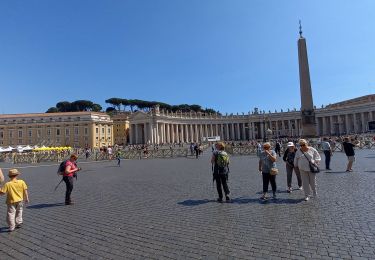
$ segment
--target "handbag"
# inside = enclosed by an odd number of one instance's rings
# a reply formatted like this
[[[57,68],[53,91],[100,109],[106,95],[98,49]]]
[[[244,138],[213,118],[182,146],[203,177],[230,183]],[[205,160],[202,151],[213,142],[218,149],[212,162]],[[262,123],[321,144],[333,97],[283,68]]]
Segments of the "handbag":
[[[272,167],[270,170],[270,175],[277,175],[278,173],[278,169],[276,167]]]
[[[301,151],[304,155],[308,161],[309,163],[310,172],[313,173],[319,173],[320,171],[320,169],[318,165],[316,164],[311,162],[303,151],[301,149]]]

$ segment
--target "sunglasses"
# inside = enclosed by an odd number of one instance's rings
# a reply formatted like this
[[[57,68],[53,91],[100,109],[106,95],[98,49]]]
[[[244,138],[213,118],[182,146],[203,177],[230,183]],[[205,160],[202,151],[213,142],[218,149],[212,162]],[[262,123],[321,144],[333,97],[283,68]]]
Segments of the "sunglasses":
[[[306,144],[300,144],[300,146],[306,146]]]

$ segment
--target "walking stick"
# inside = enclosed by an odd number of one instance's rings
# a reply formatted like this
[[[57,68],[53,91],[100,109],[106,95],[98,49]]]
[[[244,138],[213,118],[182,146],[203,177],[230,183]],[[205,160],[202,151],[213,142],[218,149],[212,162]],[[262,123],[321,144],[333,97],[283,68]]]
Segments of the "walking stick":
[[[63,181],[63,179],[61,179],[61,180],[56,186],[54,190],[55,192],[59,186]]]

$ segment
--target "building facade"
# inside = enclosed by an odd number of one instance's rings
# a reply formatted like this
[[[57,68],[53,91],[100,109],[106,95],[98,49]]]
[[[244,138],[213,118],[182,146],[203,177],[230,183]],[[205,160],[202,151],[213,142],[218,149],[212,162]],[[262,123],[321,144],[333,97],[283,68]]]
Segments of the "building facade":
[[[62,113],[46,113],[24,114],[9,114],[0,115],[0,146],[34,145],[84,147],[96,147],[109,146],[113,144],[113,122],[108,114],[97,112],[66,112]]]
[[[128,116],[129,128],[129,137],[128,139],[130,144],[141,144],[150,143],[154,144],[188,142],[199,142],[203,141],[205,137],[220,136],[220,140],[233,141],[243,141],[255,139],[289,137],[299,137],[302,135],[301,120],[301,115],[300,111],[279,112],[271,113],[261,113],[257,112],[253,113],[238,115],[229,115],[223,116],[214,114],[208,115],[200,113],[172,113],[161,110],[157,107],[148,113],[138,111]],[[375,94],[366,96],[330,105],[319,109],[315,109],[316,119],[316,131],[319,136],[328,136],[350,134],[360,134],[368,131],[368,122],[375,120]]]
[[[174,113],[163,111],[156,107],[148,113],[142,111],[117,113],[110,116],[104,113],[96,112],[76,112],[54,113],[24,114],[0,115],[0,146],[35,145],[85,147],[101,147],[105,146],[135,144],[153,144],[191,142],[202,142],[205,137],[220,136],[220,140],[231,141],[244,141],[256,139],[290,137],[300,137],[302,133],[300,111],[296,111],[268,113],[255,112],[246,114],[226,115],[195,113]],[[369,129],[369,122],[375,121],[375,95],[369,95],[337,103],[315,110],[316,120],[316,129],[318,136],[327,136],[366,133]]]

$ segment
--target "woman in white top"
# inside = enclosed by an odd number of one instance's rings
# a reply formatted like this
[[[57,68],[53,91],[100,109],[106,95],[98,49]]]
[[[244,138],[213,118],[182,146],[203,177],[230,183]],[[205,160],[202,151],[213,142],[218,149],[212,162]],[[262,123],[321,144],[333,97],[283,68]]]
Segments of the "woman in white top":
[[[316,173],[312,173],[310,170],[309,161],[312,163],[317,164],[322,160],[318,152],[315,148],[308,146],[306,139],[300,139],[299,141],[300,149],[297,150],[294,160],[294,165],[299,168],[301,174],[302,180],[302,184],[305,194],[305,201],[308,201],[311,196],[311,190],[313,192],[313,196],[317,197],[316,182]]]

